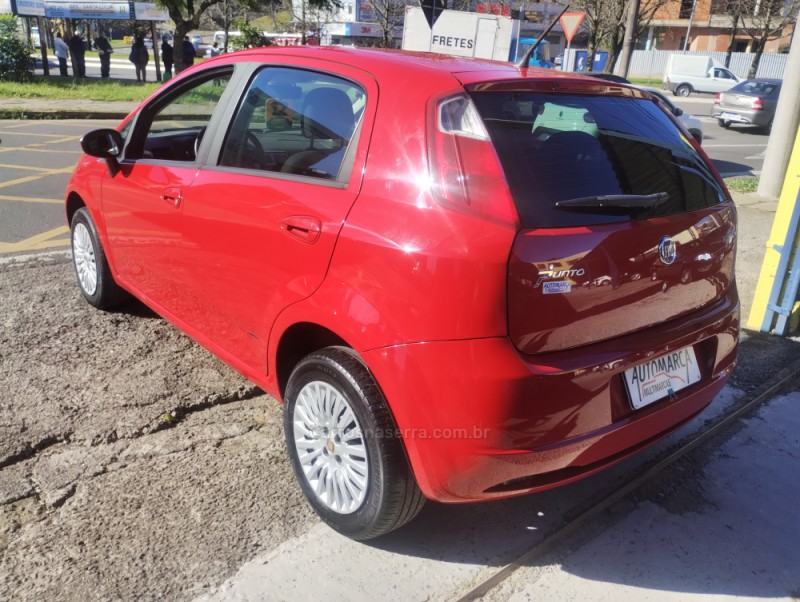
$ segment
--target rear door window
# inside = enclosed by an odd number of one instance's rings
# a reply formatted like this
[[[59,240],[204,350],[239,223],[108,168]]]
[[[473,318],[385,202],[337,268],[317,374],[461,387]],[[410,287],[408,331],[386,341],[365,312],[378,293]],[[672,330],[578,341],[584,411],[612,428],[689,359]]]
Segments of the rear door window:
[[[482,91],[472,93],[472,97],[483,119],[502,164],[524,227],[551,227],[598,224],[657,217],[709,207],[725,199],[726,195],[710,169],[691,143],[652,100],[612,96]],[[615,208],[556,208],[556,202],[602,195],[650,195],[665,192],[670,196],[667,201],[655,207]]]

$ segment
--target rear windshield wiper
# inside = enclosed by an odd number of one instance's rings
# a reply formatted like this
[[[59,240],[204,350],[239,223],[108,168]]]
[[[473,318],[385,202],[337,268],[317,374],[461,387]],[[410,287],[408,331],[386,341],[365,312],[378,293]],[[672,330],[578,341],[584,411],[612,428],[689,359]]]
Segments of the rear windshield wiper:
[[[624,195],[603,195],[584,197],[559,201],[555,203],[555,207],[561,209],[594,208],[651,208],[662,204],[670,198],[668,192],[659,192],[654,194],[644,195],[636,195],[630,194]]]

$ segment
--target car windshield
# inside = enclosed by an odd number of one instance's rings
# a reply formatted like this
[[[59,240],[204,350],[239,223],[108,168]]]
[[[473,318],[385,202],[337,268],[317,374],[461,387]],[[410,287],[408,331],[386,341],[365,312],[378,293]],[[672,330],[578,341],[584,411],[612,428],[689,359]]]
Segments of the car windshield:
[[[712,172],[692,144],[653,101],[626,97],[489,91],[472,93],[472,97],[483,119],[502,164],[524,227],[553,227],[597,224],[658,217],[710,207],[727,197]],[[607,195],[649,196],[667,193],[668,201],[654,205],[599,210],[595,207],[576,206],[568,211],[555,206],[558,202]]]
[[[757,81],[746,81],[734,87],[731,91],[747,94],[761,96],[768,96],[772,94],[778,86],[774,83]]]

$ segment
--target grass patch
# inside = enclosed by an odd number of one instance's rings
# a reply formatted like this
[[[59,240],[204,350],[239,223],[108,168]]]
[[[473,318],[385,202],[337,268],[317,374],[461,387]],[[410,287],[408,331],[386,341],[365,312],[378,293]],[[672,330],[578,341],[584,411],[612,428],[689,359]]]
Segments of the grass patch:
[[[639,86],[652,87],[656,88],[660,88],[663,82],[663,80],[659,78],[655,79],[649,78],[629,78],[632,84]]]
[[[737,177],[725,179],[726,186],[731,190],[744,193],[749,193],[756,192],[758,187],[759,181],[759,177],[744,176],[746,177]]]
[[[113,80],[75,80],[70,77],[51,76],[49,77],[37,77],[30,83],[7,82],[0,81],[0,97],[23,98],[33,98],[59,100],[69,100],[73,99],[103,101],[121,101],[140,102],[161,85],[156,83],[140,84],[141,83]]]

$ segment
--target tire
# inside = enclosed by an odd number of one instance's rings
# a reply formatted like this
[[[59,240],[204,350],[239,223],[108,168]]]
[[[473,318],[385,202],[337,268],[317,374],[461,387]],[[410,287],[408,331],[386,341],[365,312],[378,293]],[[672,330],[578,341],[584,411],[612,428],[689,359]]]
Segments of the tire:
[[[691,94],[692,90],[691,86],[688,84],[682,84],[677,87],[675,91],[675,95],[681,97],[687,97]]]
[[[727,129],[731,126],[731,121],[729,120],[722,119],[718,119],[718,123],[720,127]]]
[[[103,249],[94,223],[87,209],[84,207],[77,210],[73,216],[71,223],[71,240],[73,264],[79,288],[85,299],[96,308],[106,310],[118,306],[127,299],[127,294],[117,284],[114,280]]]
[[[396,529],[413,519],[424,505],[425,499],[417,485],[405,455],[401,439],[385,398],[367,368],[351,350],[340,347],[329,347],[306,357],[294,369],[287,386],[284,409],[284,430],[291,462],[301,488],[307,500],[321,519],[338,532],[355,540],[372,539]]]

